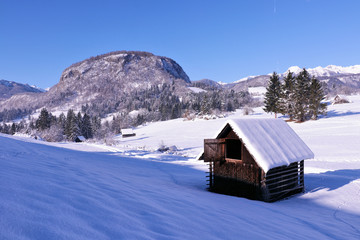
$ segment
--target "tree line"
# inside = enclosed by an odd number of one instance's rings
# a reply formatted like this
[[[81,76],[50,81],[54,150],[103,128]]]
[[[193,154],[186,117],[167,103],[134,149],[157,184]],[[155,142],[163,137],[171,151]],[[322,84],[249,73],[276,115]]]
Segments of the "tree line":
[[[121,116],[124,126],[136,126],[145,122],[162,121],[179,118],[189,113],[202,115],[211,114],[217,112],[224,112],[233,111],[247,105],[250,106],[258,106],[259,103],[255,101],[247,91],[235,92],[234,90],[222,89],[197,93],[184,93],[182,94],[176,93],[176,88],[174,84],[162,84],[161,86],[155,85],[150,87],[149,89],[139,90],[129,93],[123,91],[114,98],[98,99],[89,104],[83,105],[81,108],[82,112],[85,112],[90,115],[96,115],[102,118],[111,113],[117,113]],[[139,111],[138,119],[134,119],[128,114],[134,111]]]
[[[42,109],[37,119],[29,116],[28,120],[23,119],[19,122],[10,124],[0,124],[0,132],[8,134],[22,133],[40,137],[48,141],[64,141],[62,140],[74,141],[76,137],[83,136],[87,139],[104,139],[116,134],[120,133],[122,128],[134,127],[143,124],[144,122],[161,121],[182,117],[189,118],[189,116],[198,114],[203,115],[233,111],[245,106],[254,106],[259,103],[254,100],[248,92],[236,92],[232,90],[219,90],[193,94],[190,98],[180,98],[174,94],[169,85],[164,84],[163,88],[154,87],[144,92],[136,92],[132,98],[124,98],[122,102],[107,102],[87,104],[82,106],[80,111],[76,113],[73,109],[69,109],[66,115],[62,113],[58,116],[54,115],[45,108]],[[111,120],[107,120],[101,121],[102,118],[106,118],[108,113],[115,113]],[[126,107],[120,111],[116,111],[121,104]],[[134,115],[130,114],[135,111],[138,113]]]
[[[95,137],[102,137],[103,134],[102,129],[101,121],[100,117],[91,117],[86,113],[82,115],[81,112],[75,113],[72,109],[68,110],[67,115],[62,113],[57,117],[53,115],[44,107],[41,111],[39,116],[36,120],[30,117],[28,122],[23,119],[19,123],[5,124],[7,123],[0,124],[0,132],[7,134],[14,134],[18,132],[37,136],[49,141],[61,141],[65,140],[74,141],[79,136],[83,136],[87,139]]]
[[[322,101],[326,98],[321,84],[318,79],[310,75],[305,68],[296,76],[293,73],[289,71],[281,83],[278,73],[274,72],[270,78],[266,91],[264,102],[264,111],[275,113],[275,118],[278,113],[289,116],[290,120],[293,120],[301,122],[311,119],[317,120],[320,115],[326,115],[327,105]]]

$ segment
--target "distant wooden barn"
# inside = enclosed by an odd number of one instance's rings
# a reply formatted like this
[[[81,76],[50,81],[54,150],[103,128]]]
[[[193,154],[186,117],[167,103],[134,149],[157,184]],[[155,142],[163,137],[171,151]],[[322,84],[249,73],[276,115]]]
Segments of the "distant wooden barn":
[[[270,202],[275,201],[291,195],[297,193],[304,191],[304,159],[309,159],[314,157],[313,153],[285,121],[278,119],[239,119],[228,121],[216,135],[215,139],[204,139],[204,151],[199,158],[209,163],[209,172],[208,181],[210,191]]]
[[[74,142],[85,142],[86,140],[87,139],[83,136],[77,136],[74,140]]]
[[[127,129],[122,129],[121,132],[123,138],[129,137],[136,136],[136,133],[132,130],[134,129],[129,128]]]
[[[336,95],[332,101],[333,106],[334,104],[338,104],[349,103],[350,101],[344,96],[340,95]]]

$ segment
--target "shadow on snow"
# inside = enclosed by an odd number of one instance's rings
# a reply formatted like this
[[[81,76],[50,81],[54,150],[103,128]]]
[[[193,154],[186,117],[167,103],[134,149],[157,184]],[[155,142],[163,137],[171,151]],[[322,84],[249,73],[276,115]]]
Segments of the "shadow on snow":
[[[305,177],[305,183],[307,192],[312,192],[317,191],[323,189],[329,189],[329,191],[335,190],[344,186],[348,184],[353,181],[360,179],[360,169],[346,169],[342,170],[329,171],[322,173],[318,173],[306,174]]]

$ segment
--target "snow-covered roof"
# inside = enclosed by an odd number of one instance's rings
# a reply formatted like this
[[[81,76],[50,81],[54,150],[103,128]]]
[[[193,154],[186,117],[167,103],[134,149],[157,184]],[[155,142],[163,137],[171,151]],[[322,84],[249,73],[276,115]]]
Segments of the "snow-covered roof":
[[[133,134],[133,132],[134,134],[133,129],[129,128],[125,129],[121,129],[121,131],[122,135],[126,135]]]
[[[77,138],[81,141],[86,141],[86,138],[83,136],[78,136]]]
[[[233,119],[226,122],[225,124],[216,135],[217,139],[225,127],[228,123],[238,137],[241,138],[244,144],[260,167],[266,172],[272,168],[289,164],[306,159],[310,159],[314,157],[313,153],[309,148],[286,122],[280,119]]]

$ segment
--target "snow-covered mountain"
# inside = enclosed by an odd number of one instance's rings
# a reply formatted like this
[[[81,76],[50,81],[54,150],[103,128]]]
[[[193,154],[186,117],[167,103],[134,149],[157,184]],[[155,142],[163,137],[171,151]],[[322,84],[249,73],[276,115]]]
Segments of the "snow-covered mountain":
[[[323,83],[325,88],[325,92],[331,94],[350,94],[356,92],[360,92],[360,65],[357,65],[345,67],[332,65],[325,67],[306,68],[310,75],[314,76],[319,79]],[[272,73],[269,74],[256,76],[246,77],[225,86],[237,91],[244,90],[255,87],[266,87]],[[282,79],[289,71],[295,74],[295,75],[301,72],[303,69],[297,66],[293,66],[288,68],[285,72],[279,74]]]
[[[41,89],[27,84],[23,84],[11,81],[4,80],[0,80],[0,100],[8,99],[9,98],[16,94],[23,93],[39,93],[45,91]]]
[[[343,75],[349,75],[360,74],[360,65],[357,65],[345,67],[333,65],[329,65],[325,67],[323,67],[319,66],[314,68],[308,68],[307,71],[312,75],[316,77],[329,77]],[[300,73],[303,69],[297,66],[292,66],[284,73],[281,75],[285,75],[288,71],[292,72],[296,74]]]

